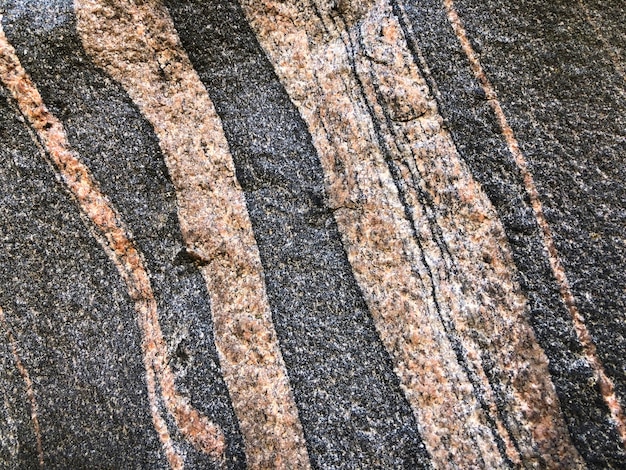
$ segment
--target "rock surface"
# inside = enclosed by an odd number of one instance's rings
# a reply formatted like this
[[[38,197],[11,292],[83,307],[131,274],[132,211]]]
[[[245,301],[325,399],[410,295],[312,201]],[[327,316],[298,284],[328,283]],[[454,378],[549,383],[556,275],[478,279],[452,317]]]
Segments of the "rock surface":
[[[239,0],[1,0],[0,5],[0,338],[0,468],[323,468],[618,468],[626,467],[626,189],[626,8],[619,2],[425,0]]]

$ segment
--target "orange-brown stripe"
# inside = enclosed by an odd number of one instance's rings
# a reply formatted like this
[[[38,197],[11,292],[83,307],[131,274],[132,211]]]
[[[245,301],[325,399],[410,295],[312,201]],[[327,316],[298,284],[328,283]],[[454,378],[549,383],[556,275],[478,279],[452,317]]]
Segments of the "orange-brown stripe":
[[[449,135],[442,127],[436,104],[411,57],[400,27],[387,0],[324,2],[244,0],[241,5],[278,75],[308,125],[325,172],[329,196],[356,277],[364,293],[382,339],[393,358],[398,376],[421,425],[420,431],[436,467],[504,467],[507,460],[514,465],[583,465],[570,441],[547,368],[547,360],[527,322],[525,300],[513,279],[516,271],[497,214],[459,156]],[[481,364],[490,359],[496,363],[495,390]]]
[[[2,308],[0,306],[0,322],[6,331],[7,338],[9,342],[16,367],[24,382],[25,392],[30,403],[31,413],[31,420],[35,437],[39,464],[40,468],[44,468],[44,454],[43,450],[41,430],[38,417],[38,408],[32,380],[28,371],[24,365],[19,354],[17,341],[7,321]]]
[[[497,118],[502,134],[522,176],[526,191],[529,196],[535,217],[540,228],[552,271],[558,284],[561,296],[570,314],[576,332],[588,362],[592,367],[602,395],[610,411],[612,418],[616,425],[623,444],[626,446],[626,419],[622,408],[615,394],[615,388],[613,383],[606,373],[602,363],[597,354],[596,347],[583,318],[578,309],[552,235],[551,229],[544,215],[541,201],[532,174],[529,169],[527,160],[521,151],[514,133],[498,100],[495,90],[485,72],[469,40],[463,23],[456,10],[453,0],[444,0],[444,5],[453,28],[470,63],[471,68],[475,76],[480,83]]]
[[[246,207],[243,192],[235,177],[235,169],[219,119],[208,95],[182,47],[169,14],[159,2],[76,0],[75,4],[79,30],[85,48],[94,61],[122,85],[154,128],[177,192],[179,219],[188,250],[199,262],[208,286],[215,328],[215,338],[223,373],[243,435],[248,463],[251,468],[310,468],[302,430],[272,320],[264,282],[263,270]]]
[[[21,65],[15,51],[0,28],[0,78],[11,93],[22,113],[34,129],[43,146],[84,213],[98,230],[96,237],[116,266],[125,282],[138,314],[138,320],[143,336],[142,343],[149,401],[154,424],[171,467],[175,469],[183,468],[183,458],[175,448],[160,410],[157,392],[158,385],[165,406],[182,434],[199,450],[217,457],[222,455],[225,444],[222,431],[191,406],[188,399],[177,393],[173,374],[167,363],[167,350],[158,319],[156,304],[146,269],[121,220],[79,157],[70,147],[61,122],[48,111],[37,89]]]

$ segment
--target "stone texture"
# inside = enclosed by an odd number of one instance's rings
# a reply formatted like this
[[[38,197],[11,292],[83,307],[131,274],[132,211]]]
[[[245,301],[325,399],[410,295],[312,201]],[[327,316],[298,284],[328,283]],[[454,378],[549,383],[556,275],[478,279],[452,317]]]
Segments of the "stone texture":
[[[181,47],[168,12],[158,3],[146,3],[140,7],[124,2],[103,4],[98,2],[76,1],[78,28],[85,48],[94,61],[122,83],[155,129],[177,192],[182,232],[187,244],[187,252],[201,263],[211,299],[216,333],[215,339],[224,375],[246,444],[247,462],[254,467],[283,467],[288,464],[300,468],[308,468],[306,449],[273,325],[262,276],[262,268],[241,189],[235,178],[235,170],[219,120],[207,93]]]
[[[473,2],[468,0],[276,1],[236,1],[8,0],[0,2],[4,34],[0,46],[0,180],[2,259],[0,269],[0,390],[4,407],[0,417],[0,468],[623,468],[626,455],[623,262],[624,90],[623,7],[617,2]]]
[[[290,94],[310,128],[326,174],[329,196],[350,260],[382,338],[394,359],[397,373],[421,423],[426,446],[435,460],[465,467],[483,464],[493,467],[524,461],[564,462],[573,467],[577,458],[567,443],[559,443],[564,431],[559,412],[548,405],[556,402],[552,385],[542,381],[547,376],[546,363],[524,318],[525,303],[511,277],[512,263],[494,210],[461,161],[448,133],[442,129],[437,107],[411,57],[397,19],[388,2],[373,2],[367,8],[309,3],[242,2],[252,24]],[[486,376],[482,363],[493,362],[493,371],[508,371],[506,376]],[[528,426],[522,410],[539,409]],[[522,429],[535,429],[535,443]],[[527,377],[523,381],[510,375],[511,369]],[[507,398],[515,396],[515,404],[505,405]],[[495,396],[498,392],[502,409],[498,410]],[[533,389],[523,387],[533,382]]]

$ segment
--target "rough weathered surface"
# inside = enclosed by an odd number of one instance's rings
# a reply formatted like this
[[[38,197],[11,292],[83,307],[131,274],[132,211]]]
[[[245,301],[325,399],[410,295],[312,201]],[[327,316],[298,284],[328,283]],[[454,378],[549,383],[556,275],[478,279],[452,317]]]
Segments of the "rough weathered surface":
[[[259,1],[2,0],[0,50],[0,366],[0,468],[623,468],[626,457],[626,306],[625,273],[626,82],[623,43],[626,12],[619,2],[474,2],[469,0]]]
[[[408,397],[418,417],[427,449],[439,465],[502,467],[507,461],[575,465],[577,457],[562,439],[564,428],[557,410],[550,407],[557,402],[547,376],[546,363],[524,318],[525,303],[511,277],[512,262],[495,212],[459,157],[421,74],[413,62],[398,21],[387,2],[381,1],[357,8],[298,3],[242,2],[251,22],[291,96],[309,125],[328,180],[328,193],[353,269]],[[482,363],[493,362],[492,386]],[[495,404],[498,392],[501,409]],[[533,410],[531,417],[523,410]]]
[[[241,189],[235,177],[235,170],[219,120],[206,91],[181,47],[168,12],[158,3],[149,1],[138,7],[131,2],[105,2],[76,0],[77,26],[85,48],[95,62],[122,84],[154,128],[176,189],[182,233],[189,253],[201,262],[212,303],[216,344],[225,381],[232,399],[246,446],[247,462],[254,467],[283,467],[287,464],[300,468],[308,468],[305,444],[272,321],[262,276],[262,267]]]

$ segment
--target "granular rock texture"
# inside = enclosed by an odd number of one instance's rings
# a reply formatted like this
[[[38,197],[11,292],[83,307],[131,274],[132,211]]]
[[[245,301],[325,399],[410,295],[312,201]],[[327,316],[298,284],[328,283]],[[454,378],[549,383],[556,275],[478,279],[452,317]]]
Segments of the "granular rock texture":
[[[564,426],[556,409],[549,409],[556,399],[552,385],[543,381],[547,374],[546,362],[524,318],[525,304],[512,280],[510,255],[494,210],[461,161],[437,111],[437,107],[411,57],[398,22],[387,2],[374,2],[367,8],[332,8],[319,4],[243,2],[253,25],[311,131],[328,179],[328,193],[353,269],[412,406],[421,422],[429,422],[420,431],[433,458],[463,467],[481,465],[500,468],[507,459],[518,464],[522,461],[576,462],[568,443],[561,443]],[[532,410],[531,436],[526,436],[524,410]],[[488,377],[482,363],[494,363],[493,377]],[[500,394],[501,410],[496,403],[496,394]],[[515,403],[506,404],[508,397],[515,397]]]
[[[467,0],[286,0],[146,0],[2,0],[0,40],[0,339],[0,468],[624,468],[626,457],[626,332],[624,276],[626,86],[623,39],[626,12],[619,2],[474,2]]]
[[[181,227],[188,251],[203,264],[201,269],[207,281],[215,327],[215,339],[225,380],[229,389],[247,447],[246,456],[252,467],[283,467],[288,464],[300,468],[308,468],[306,449],[273,325],[262,276],[262,268],[241,189],[236,180],[234,166],[217,116],[206,92],[179,44],[168,14],[160,4],[147,2],[138,7],[131,2],[101,2],[80,0],[75,2],[79,29],[86,50],[96,62],[122,83],[156,130],[177,194]]]

